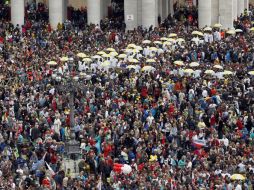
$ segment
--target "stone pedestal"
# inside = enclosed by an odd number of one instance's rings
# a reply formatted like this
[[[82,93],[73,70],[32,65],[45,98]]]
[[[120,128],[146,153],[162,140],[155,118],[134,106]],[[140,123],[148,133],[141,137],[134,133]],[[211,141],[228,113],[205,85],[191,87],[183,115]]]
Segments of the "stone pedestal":
[[[138,0],[125,0],[124,3],[125,16],[126,30],[133,30],[133,29],[138,27]]]
[[[87,12],[88,24],[92,24],[90,23],[97,25],[97,24],[99,25],[101,20],[103,16],[102,1],[103,0],[87,0]]]
[[[57,28],[58,23],[62,23],[66,20],[67,16],[67,1],[65,0],[49,0],[49,21],[52,28],[55,29]]]
[[[12,24],[16,27],[18,24],[19,26],[20,28],[23,24],[24,25],[25,8],[25,4],[24,0],[11,0],[11,20]]]

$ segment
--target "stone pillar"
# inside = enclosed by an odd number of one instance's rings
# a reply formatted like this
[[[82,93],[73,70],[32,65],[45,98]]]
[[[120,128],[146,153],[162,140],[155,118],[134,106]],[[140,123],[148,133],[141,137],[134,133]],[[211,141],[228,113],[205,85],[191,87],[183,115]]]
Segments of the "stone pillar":
[[[100,24],[100,20],[101,20],[103,16],[102,13],[102,0],[87,0],[87,10],[88,24]]]
[[[20,28],[23,24],[24,25],[25,8],[25,4],[24,0],[11,0],[11,23],[16,27],[18,24]]]
[[[212,26],[217,23],[219,23],[219,0],[211,0],[211,7],[212,7],[210,11],[211,11],[211,26]]]
[[[111,4],[111,0],[104,0],[102,1],[103,5],[102,12],[102,17],[104,18],[108,17],[108,8]]]
[[[58,23],[62,23],[66,20],[67,16],[67,4],[66,0],[49,0],[49,18],[50,24],[53,29],[56,29],[58,24]]]
[[[237,16],[238,4],[238,0],[233,0],[233,19],[236,20],[237,20]]]
[[[160,15],[162,20],[162,16],[163,14],[162,11],[163,13],[162,8],[163,4],[163,0],[158,0],[158,15]]]
[[[167,18],[168,16],[168,0],[162,0],[162,18],[163,20]]]
[[[198,9],[198,18],[199,28],[202,28],[206,26],[210,26],[211,24],[212,17],[212,13],[211,8],[212,10],[211,4],[212,6],[211,1],[213,0],[201,0],[200,2],[199,0]]]
[[[137,12],[138,10],[137,15],[137,25],[140,26],[142,25],[142,0],[137,0]],[[124,0],[127,1],[129,0]]]
[[[152,24],[154,28],[158,26],[158,0],[142,0],[142,23],[143,27],[149,28]]]
[[[126,30],[133,30],[133,29],[138,27],[138,0],[125,0],[124,3],[124,12],[125,16]]]
[[[233,28],[234,15],[233,10],[234,12],[233,4],[234,6],[233,0],[219,0],[219,8],[220,18],[220,22],[222,25],[222,26],[224,29]]]
[[[243,0],[244,2],[244,9],[248,9],[246,10],[249,11],[249,0]]]
[[[238,0],[238,2],[237,7],[238,5],[237,9],[237,13],[238,17],[243,13],[244,13],[244,0]]]
[[[174,14],[174,0],[167,0],[169,1],[168,4],[168,10],[170,15],[173,16]]]
[[[193,6],[196,7],[197,5],[197,0],[193,0]]]

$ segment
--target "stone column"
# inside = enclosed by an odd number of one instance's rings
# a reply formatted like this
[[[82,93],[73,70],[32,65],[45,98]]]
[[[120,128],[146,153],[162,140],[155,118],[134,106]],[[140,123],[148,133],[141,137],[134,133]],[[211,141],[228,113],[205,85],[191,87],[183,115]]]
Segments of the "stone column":
[[[149,28],[152,24],[154,28],[158,26],[158,0],[142,0],[142,23],[143,27]]]
[[[67,16],[67,5],[66,0],[49,0],[49,21],[52,28],[55,29],[57,28],[58,23],[62,23],[66,20]]]
[[[211,1],[213,0],[201,0],[200,2],[199,0],[198,9],[198,18],[199,28],[202,28],[206,26],[210,26],[211,24],[212,17],[212,13],[211,8],[212,10]]]
[[[25,9],[25,4],[24,0],[11,0],[11,23],[16,27],[18,24],[20,28],[23,24],[24,25]]]
[[[238,4],[236,5],[238,5],[237,10],[237,15],[240,16],[243,12],[244,14],[244,7],[245,9],[244,4],[244,0],[238,0]]]
[[[142,0],[137,0],[137,25],[140,26],[142,25]],[[124,1],[129,1],[127,0],[126,0]]]
[[[168,7],[169,15],[170,13],[172,17],[174,14],[174,0],[167,0],[169,1],[168,3]]]
[[[87,12],[88,20],[88,24],[100,24],[100,20],[101,20],[103,16],[102,13],[102,0],[87,0]]]
[[[233,19],[236,20],[237,20],[237,15],[238,11],[237,13],[238,7],[238,0],[233,0]]]
[[[248,9],[246,10],[249,11],[249,0],[243,0],[244,2],[244,9]]]
[[[220,18],[220,22],[222,25],[222,26],[224,29],[233,28],[234,15],[233,10],[234,12],[233,4],[234,6],[233,0],[219,0],[219,8]]]
[[[133,29],[138,27],[138,0],[125,0],[124,2],[125,20],[126,26],[126,30],[133,30]]]
[[[111,4],[111,0],[104,0],[102,1],[103,5],[102,12],[103,10],[102,17],[104,18],[108,17],[108,8]]]
[[[163,2],[163,0],[158,0],[158,16],[159,14],[161,16],[161,20],[162,18],[163,12],[162,14],[163,10],[162,12]]]
[[[196,7],[197,5],[197,0],[193,0],[193,6]]]
[[[215,25],[213,24],[219,23],[219,0],[211,0],[211,11],[210,9],[211,13],[211,26]]]
[[[168,0],[162,0],[162,18],[163,20],[168,17]]]

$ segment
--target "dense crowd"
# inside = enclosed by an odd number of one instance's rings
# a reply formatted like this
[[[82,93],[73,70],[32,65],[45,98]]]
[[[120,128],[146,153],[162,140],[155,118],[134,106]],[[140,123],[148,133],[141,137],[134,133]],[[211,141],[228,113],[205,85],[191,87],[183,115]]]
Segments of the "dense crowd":
[[[64,22],[54,31],[46,21],[28,21],[21,29],[5,21],[0,21],[0,46],[1,50],[0,67],[0,114],[0,188],[21,189],[132,189],[214,189],[229,190],[254,189],[254,151],[253,147],[254,129],[254,88],[253,71],[254,57],[252,23],[252,14],[245,13],[234,23],[237,30],[221,30],[219,26],[204,29],[203,34],[198,33],[196,11],[178,10],[175,15],[162,22],[160,28],[138,28],[133,31],[124,31],[124,26],[112,22],[101,27],[91,25],[73,26],[73,22]],[[80,146],[81,159],[78,164],[78,173],[74,175],[72,168],[65,168],[66,144],[72,137],[72,130]],[[68,89],[64,88],[60,89],[61,82],[54,80],[56,75],[69,76],[80,75],[79,87],[74,91],[74,126],[71,130],[70,109],[72,105]],[[54,60],[57,65],[47,63]]]

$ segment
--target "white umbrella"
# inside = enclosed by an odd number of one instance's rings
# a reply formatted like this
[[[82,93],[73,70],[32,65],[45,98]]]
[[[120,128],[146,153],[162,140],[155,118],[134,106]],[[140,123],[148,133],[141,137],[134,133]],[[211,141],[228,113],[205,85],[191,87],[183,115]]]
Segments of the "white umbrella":
[[[146,44],[150,44],[152,42],[149,40],[145,40],[141,43]]]
[[[210,27],[206,27],[205,26],[204,31],[212,31],[212,28]]]
[[[214,74],[216,73],[212,70],[207,70],[206,69],[205,74]]]
[[[100,55],[96,55],[91,57],[94,59],[100,59],[102,57]]]
[[[57,62],[54,61],[50,61],[46,64],[52,66],[57,65]]]
[[[152,71],[156,70],[154,67],[150,66],[144,66],[142,69],[142,71]]]
[[[240,33],[244,31],[240,29],[236,29],[235,31],[236,33]]]
[[[213,67],[218,69],[222,69],[224,68],[220,65],[215,65]]]
[[[188,65],[191,67],[198,67],[199,65],[199,63],[195,62],[193,62]]]

